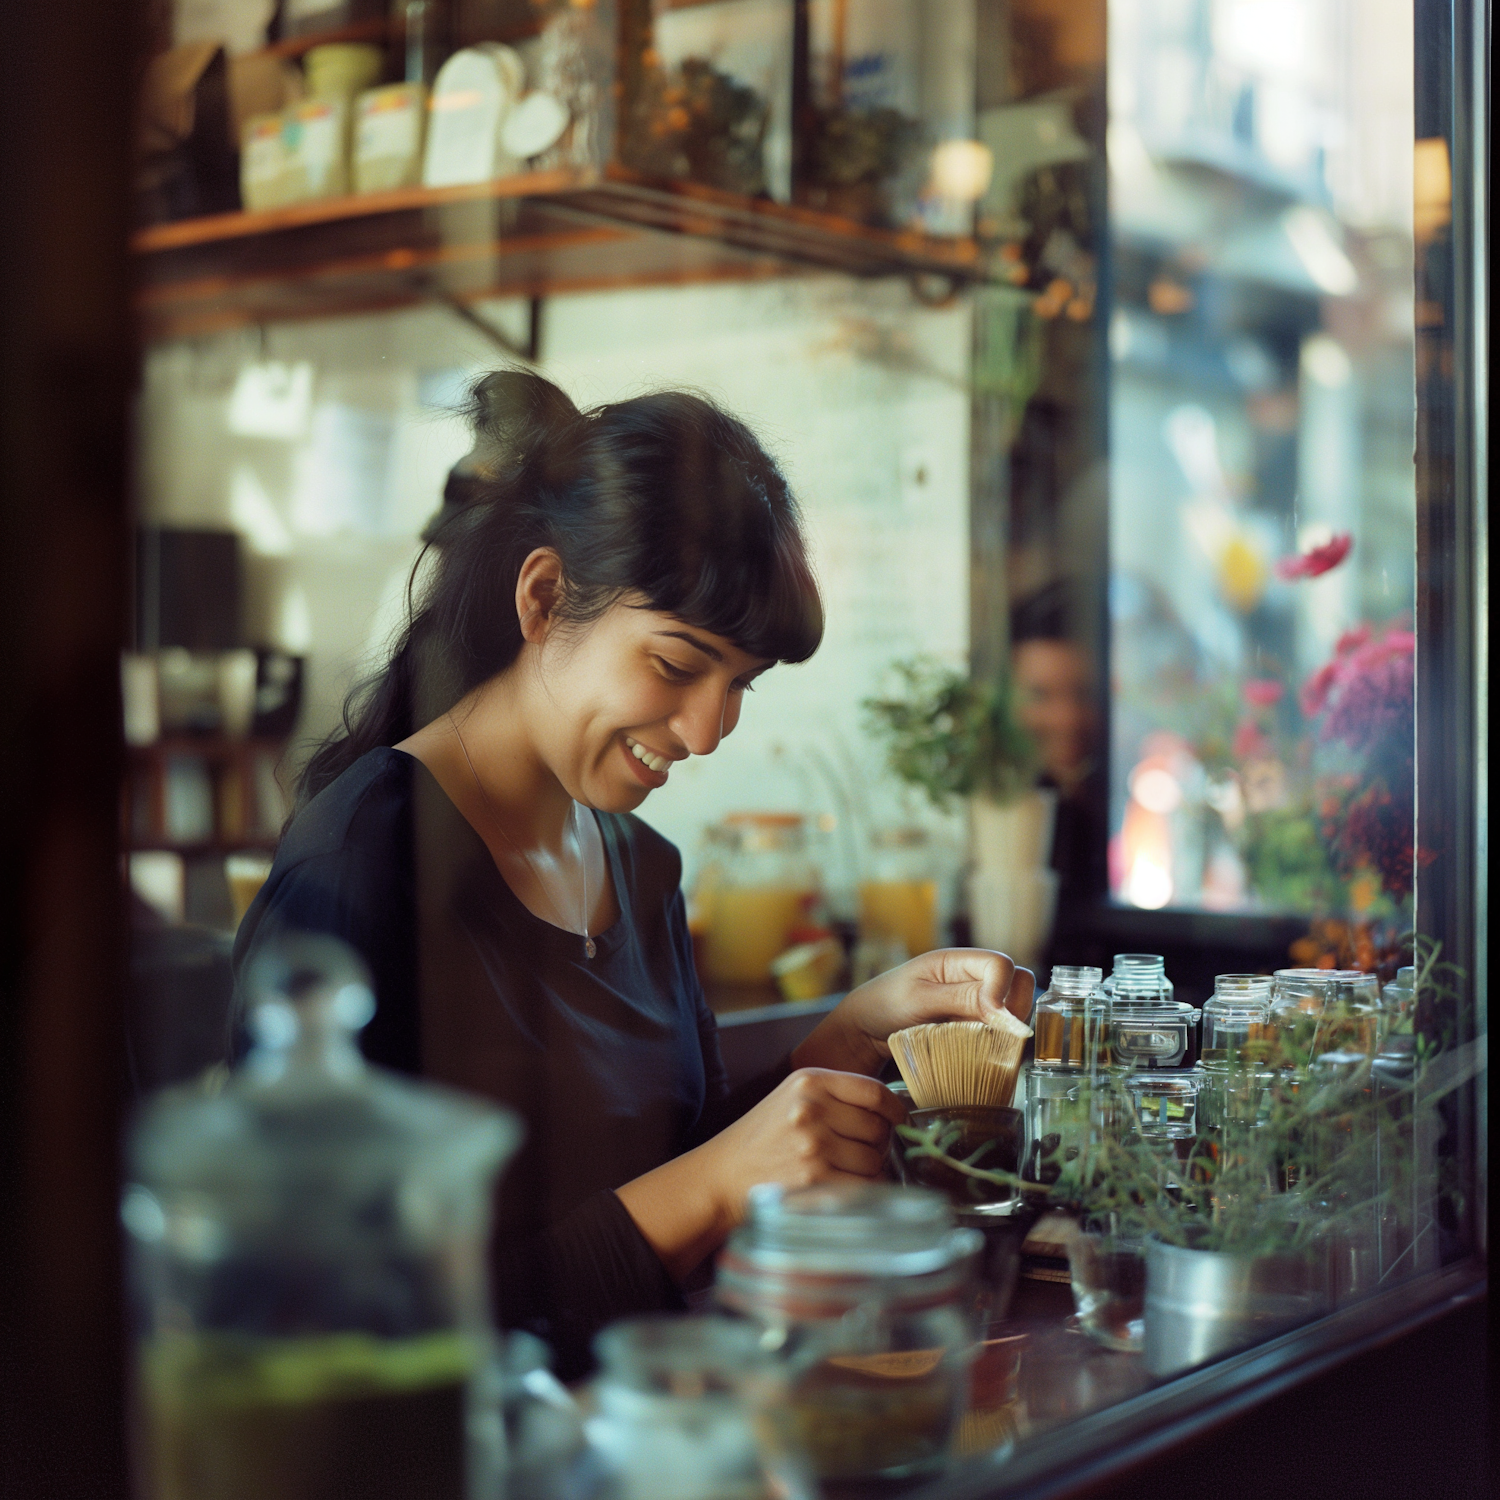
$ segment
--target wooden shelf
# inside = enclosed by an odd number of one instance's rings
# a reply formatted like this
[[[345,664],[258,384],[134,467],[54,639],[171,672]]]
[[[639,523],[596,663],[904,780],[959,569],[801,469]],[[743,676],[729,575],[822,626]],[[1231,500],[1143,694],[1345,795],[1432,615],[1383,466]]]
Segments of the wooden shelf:
[[[989,280],[1001,270],[976,243],[873,228],[815,211],[746,198],[685,182],[657,182],[612,166],[606,170],[533,172],[473,186],[406,190],[309,202],[269,212],[228,214],[155,226],[136,233],[137,303],[145,338],[153,341],[254,324],[377,311],[433,298],[534,297],[603,289],[790,276],[820,269],[862,276],[904,275],[940,297],[966,283]]]

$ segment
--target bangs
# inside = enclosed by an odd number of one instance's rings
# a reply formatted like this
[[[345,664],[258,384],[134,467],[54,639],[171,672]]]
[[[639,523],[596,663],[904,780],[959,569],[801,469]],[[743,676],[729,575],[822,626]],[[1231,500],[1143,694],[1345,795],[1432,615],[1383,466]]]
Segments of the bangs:
[[[614,598],[631,591],[643,595],[649,607],[728,640],[748,655],[790,664],[807,660],[822,642],[824,608],[804,544],[798,507],[778,469],[746,425],[698,395],[669,391],[620,403],[591,416],[576,454],[579,464],[573,485],[589,492],[588,508],[598,521],[598,553],[585,544],[576,555],[596,579],[611,572]],[[624,543],[607,570],[602,553]]]
[[[655,607],[688,623],[726,639],[751,656],[789,664],[807,661],[821,643],[825,623],[822,601],[809,564],[795,535],[790,538],[778,537],[770,553],[761,559],[705,557],[689,577],[680,575],[653,601]]]

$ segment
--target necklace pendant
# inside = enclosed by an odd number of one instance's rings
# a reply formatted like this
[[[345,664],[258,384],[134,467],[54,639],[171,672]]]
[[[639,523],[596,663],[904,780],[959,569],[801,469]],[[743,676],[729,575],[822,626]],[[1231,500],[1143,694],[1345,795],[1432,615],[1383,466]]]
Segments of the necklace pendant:
[[[596,956],[597,949],[595,941],[591,936],[585,935],[584,942],[584,950],[586,958],[592,959]]]

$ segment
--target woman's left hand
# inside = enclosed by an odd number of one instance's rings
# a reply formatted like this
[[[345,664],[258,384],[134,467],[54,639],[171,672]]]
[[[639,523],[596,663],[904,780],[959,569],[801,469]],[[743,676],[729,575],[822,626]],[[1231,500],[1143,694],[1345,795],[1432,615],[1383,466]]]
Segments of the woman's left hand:
[[[940,949],[924,954],[854,989],[792,1053],[792,1068],[817,1067],[876,1075],[891,1055],[887,1039],[892,1032],[923,1022],[984,1019],[1002,1008],[1029,1023],[1035,990],[1035,976],[1003,954],[981,949]]]

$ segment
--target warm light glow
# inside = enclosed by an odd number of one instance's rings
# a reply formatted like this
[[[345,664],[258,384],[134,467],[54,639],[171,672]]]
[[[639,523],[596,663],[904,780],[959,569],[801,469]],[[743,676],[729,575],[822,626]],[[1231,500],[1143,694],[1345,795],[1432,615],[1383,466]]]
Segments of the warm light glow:
[[[1161,767],[1148,767],[1137,770],[1131,779],[1130,788],[1132,796],[1147,810],[1164,816],[1173,813],[1182,805],[1183,793],[1179,782],[1169,771]]]
[[[1172,898],[1173,886],[1170,874],[1166,869],[1141,855],[1132,865],[1126,878],[1123,894],[1132,905],[1151,910],[1164,908]]]
[[[978,200],[987,190],[993,174],[994,158],[989,148],[978,141],[955,139],[941,142],[932,153],[932,186],[937,196],[969,202]]]

